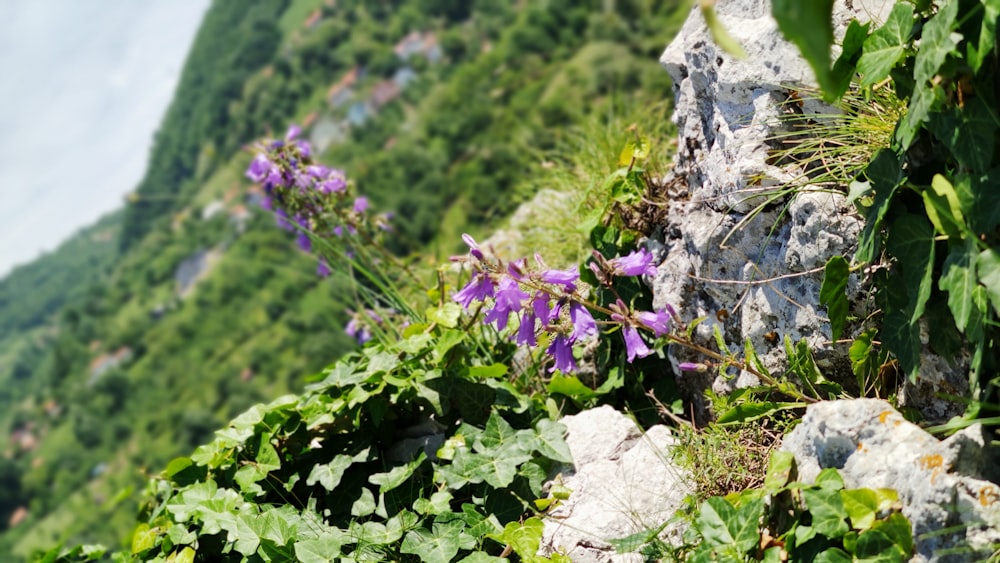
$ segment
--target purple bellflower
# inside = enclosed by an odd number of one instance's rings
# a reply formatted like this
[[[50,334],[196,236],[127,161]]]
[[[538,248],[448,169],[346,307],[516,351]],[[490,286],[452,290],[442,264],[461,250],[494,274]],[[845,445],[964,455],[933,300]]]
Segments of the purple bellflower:
[[[631,364],[636,357],[643,358],[653,353],[647,346],[636,328],[629,325],[623,325],[622,330],[623,337],[626,345],[627,361]]]
[[[579,273],[576,267],[565,270],[550,269],[542,273],[541,278],[544,282],[560,285],[568,292],[572,292],[576,290],[575,282],[579,279]]]
[[[651,329],[657,337],[663,336],[670,332],[671,315],[667,311],[653,312],[642,311],[635,315],[642,324]]]
[[[461,304],[467,311],[474,301],[483,301],[489,297],[493,297],[494,293],[494,285],[492,279],[483,272],[477,272],[465,287],[454,295],[453,300]]]
[[[645,247],[632,252],[626,256],[617,258],[610,260],[610,264],[614,267],[614,274],[622,276],[638,276],[642,275],[655,276],[657,272],[656,266],[652,264],[653,256]]]
[[[536,316],[531,312],[525,311],[522,315],[519,327],[515,339],[516,344],[520,346],[533,347],[537,345],[535,330]]]
[[[493,309],[489,311],[484,319],[485,323],[495,323],[498,330],[505,330],[509,318],[509,314],[513,312],[515,313],[521,310],[523,306],[522,302],[530,296],[521,290],[517,282],[510,278],[504,277],[499,283],[494,296],[494,305]]]
[[[322,278],[328,277],[332,273],[329,266],[325,259],[321,257],[318,261],[317,268],[317,275]]]
[[[553,357],[555,361],[554,366],[548,370],[552,372],[558,369],[563,372],[568,373],[575,371],[577,367],[573,356],[571,339],[565,335],[560,334],[555,337],[547,350],[548,354]]]
[[[596,334],[597,330],[596,322],[592,315],[586,307],[576,301],[570,302],[569,311],[570,319],[573,325],[573,329],[571,335],[572,341],[577,341]]]

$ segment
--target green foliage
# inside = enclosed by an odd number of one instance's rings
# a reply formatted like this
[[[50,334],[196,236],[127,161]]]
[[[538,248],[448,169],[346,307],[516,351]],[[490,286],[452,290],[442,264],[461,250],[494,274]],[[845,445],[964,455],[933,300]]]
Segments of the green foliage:
[[[189,457],[171,461],[161,479],[151,482],[145,520],[134,532],[130,551],[136,560],[172,556],[190,548],[201,559],[216,560],[232,550],[242,555],[317,560],[348,556],[356,560],[412,560],[446,562],[481,552],[499,553],[507,543],[521,554],[527,535],[508,530],[541,494],[542,481],[554,462],[571,462],[561,425],[539,416],[538,405],[499,379],[471,377],[469,348],[452,344],[444,355],[435,354],[451,329],[411,326],[407,337],[393,345],[373,345],[334,364],[301,396],[288,396],[251,408]]]
[[[913,539],[910,524],[902,514],[897,493],[890,489],[846,489],[836,469],[825,469],[817,476],[815,484],[810,485],[793,481],[795,470],[792,455],[786,452],[777,452],[772,455],[764,485],[725,497],[709,497],[689,516],[690,526],[685,536],[686,547],[681,549],[687,561],[846,561],[868,560],[904,562],[913,555]]]
[[[857,256],[860,261],[874,261],[884,250],[892,270],[882,280],[878,300],[885,311],[881,337],[908,376],[915,377],[920,367],[921,323],[931,324],[929,348],[948,357],[963,347],[971,352],[970,387],[977,391],[970,404],[970,416],[981,402],[993,398],[991,378],[997,364],[996,321],[1000,296],[996,259],[998,243],[992,180],[998,162],[994,150],[1000,126],[994,112],[997,66],[986,63],[996,56],[996,18],[1000,10],[995,2],[966,2],[947,0],[935,5],[898,2],[885,23],[865,39],[856,67],[862,89],[889,80],[899,98],[907,100],[907,111],[899,120],[890,148],[877,153],[865,173],[866,180],[852,187],[852,200],[862,203],[866,218]],[[791,20],[796,16],[789,8],[775,5],[776,15]],[[829,97],[840,95],[824,84]],[[859,349],[857,358],[870,356]]]

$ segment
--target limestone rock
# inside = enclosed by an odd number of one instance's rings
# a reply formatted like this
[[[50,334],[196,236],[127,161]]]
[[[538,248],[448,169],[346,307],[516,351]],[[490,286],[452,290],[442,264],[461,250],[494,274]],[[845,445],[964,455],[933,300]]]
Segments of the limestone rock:
[[[548,555],[558,550],[566,554],[576,563],[643,561],[634,554],[616,554],[607,540],[616,539],[657,527],[670,519],[690,490],[683,471],[672,463],[668,449],[676,443],[666,426],[654,426],[643,434],[631,420],[608,405],[563,418],[561,422],[567,427],[566,440],[574,460],[574,466],[564,469],[561,475],[562,483],[572,490],[569,499],[553,510],[545,520],[541,552]],[[676,528],[669,527],[660,534],[667,541],[680,535]]]
[[[848,488],[891,488],[898,491],[905,516],[912,522],[917,554],[912,561],[976,561],[984,559],[1000,539],[1000,487],[983,477],[995,477],[996,470],[986,448],[982,426],[973,426],[941,442],[905,419],[886,402],[873,399],[820,402],[809,407],[803,420],[785,439],[782,449],[794,453],[801,482],[812,482],[822,468],[837,467]],[[946,554],[948,548],[958,552]]]
[[[789,111],[815,117],[836,111],[806,96],[792,96],[792,89],[815,87],[812,72],[795,47],[780,37],[768,0],[721,0],[715,4],[719,20],[749,54],[745,60],[736,60],[716,46],[696,6],[674,41],[667,47],[660,60],[674,80],[675,108],[673,119],[680,132],[672,177],[665,183],[687,187],[671,200],[667,224],[659,226],[663,239],[650,244],[662,261],[653,284],[655,306],[674,305],[685,320],[706,317],[694,334],[699,341],[714,346],[713,326],[718,324],[733,352],[740,356],[748,339],[773,374],[785,370],[784,338],[807,341],[826,377],[852,385],[847,346],[833,345],[826,309],[818,303],[825,262],[834,255],[853,256],[863,221],[849,205],[842,191],[810,185],[798,163],[779,166],[772,157],[776,136],[790,127],[779,118]],[[964,378],[962,365],[928,361],[921,382],[900,394],[923,410],[920,398],[949,387],[960,390]],[[701,404],[703,390],[711,385],[719,393],[756,382],[748,373],[725,378],[684,374],[681,381],[702,422],[708,418],[707,405]],[[851,19],[884,21],[894,2],[889,0],[840,0],[835,3],[834,24],[839,37]],[[861,280],[853,273],[847,287],[855,316],[868,316]],[[923,414],[939,421],[962,411],[960,406],[937,403]],[[702,358],[673,346],[671,362],[698,361]]]

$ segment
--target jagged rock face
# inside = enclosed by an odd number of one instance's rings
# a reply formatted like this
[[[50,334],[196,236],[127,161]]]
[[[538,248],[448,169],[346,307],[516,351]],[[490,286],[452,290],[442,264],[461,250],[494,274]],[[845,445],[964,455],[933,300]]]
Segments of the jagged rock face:
[[[568,555],[574,563],[593,563],[643,561],[643,557],[637,554],[616,554],[609,541],[656,528],[667,522],[680,507],[685,496],[692,492],[684,471],[672,463],[668,450],[676,443],[666,426],[654,426],[643,434],[633,421],[609,406],[604,406],[560,419],[567,428],[566,440],[574,460],[574,466],[565,468],[561,475],[562,484],[572,490],[569,499],[551,511],[545,520],[541,551],[545,555],[558,551]],[[678,540],[680,531],[675,525],[662,530],[660,537],[667,541]]]
[[[795,455],[800,481],[812,482],[821,469],[832,467],[838,469],[848,488],[891,488],[896,490],[903,505],[903,512],[913,526],[916,549],[915,561],[977,561],[986,559],[1000,539],[1000,487],[986,479],[995,479],[997,469],[986,448],[983,428],[977,425],[956,434],[944,441],[940,441],[905,419],[886,402],[872,399],[816,403],[809,407],[801,423],[785,438],[782,449]]]
[[[665,239],[650,244],[663,260],[652,283],[657,307],[672,303],[686,320],[707,317],[694,334],[704,343],[713,343],[713,325],[719,325],[732,351],[741,356],[745,340],[749,340],[772,373],[782,373],[786,362],[783,341],[807,341],[826,377],[850,385],[853,381],[845,344],[832,345],[829,321],[819,299],[824,264],[834,255],[853,256],[863,221],[846,202],[846,190],[821,189],[797,179],[805,175],[797,163],[779,166],[774,162],[775,137],[790,126],[779,118],[785,113],[828,114],[835,110],[792,92],[793,88],[814,88],[813,74],[794,46],[780,37],[767,0],[721,0],[715,5],[719,19],[749,54],[745,60],[736,60],[715,45],[698,8],[694,9],[674,42],[662,53],[661,62],[674,80],[675,110],[673,119],[680,133],[671,186],[679,186],[672,195],[668,223],[660,227]],[[700,397],[707,386],[721,393],[756,381],[744,372],[733,377],[681,375],[701,422],[709,417]],[[851,0],[836,2],[834,26],[841,35],[850,19],[882,21],[894,3],[890,0]],[[960,389],[966,376],[943,362],[928,363],[927,381]],[[864,317],[872,312],[856,274],[852,274],[847,290],[856,316]],[[934,401],[917,405],[931,418],[942,419],[960,412],[962,407]],[[675,363],[702,359],[674,346],[670,358]],[[915,397],[935,395],[931,392],[909,394]]]

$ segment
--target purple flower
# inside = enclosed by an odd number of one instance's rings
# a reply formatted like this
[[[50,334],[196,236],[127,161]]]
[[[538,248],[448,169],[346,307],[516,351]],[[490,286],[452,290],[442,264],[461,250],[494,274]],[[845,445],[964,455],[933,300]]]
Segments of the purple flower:
[[[671,316],[667,311],[653,312],[647,312],[643,311],[637,313],[636,316],[641,323],[655,332],[653,333],[658,337],[665,335],[670,331],[670,326]]]
[[[363,214],[367,210],[369,203],[367,198],[363,196],[358,196],[355,200],[353,204],[353,211],[359,214]]]
[[[333,171],[327,178],[319,182],[318,189],[321,193],[340,193],[346,191],[346,180],[337,171]]]
[[[462,236],[463,241],[469,246],[471,255],[481,261],[484,260],[484,256],[479,247],[476,241],[467,233],[463,233]]]
[[[542,273],[541,278],[544,282],[560,285],[562,285],[567,292],[573,292],[576,288],[575,282],[579,279],[578,268],[574,267],[566,270],[561,270],[551,269]]]
[[[311,156],[311,144],[307,141],[301,140],[296,143],[298,147],[300,152],[303,156],[307,158]]]
[[[622,326],[623,336],[626,345],[627,359],[629,363],[632,363],[636,357],[643,358],[653,353],[646,345],[638,331],[635,327],[627,325]]]
[[[301,128],[295,124],[291,124],[288,129],[285,136],[285,141],[291,141],[297,138],[301,133]]]
[[[535,326],[536,318],[534,314],[530,312],[523,312],[520,324],[515,339],[516,344],[520,346],[535,347],[537,343],[535,332]]]
[[[260,153],[252,160],[246,172],[246,176],[253,182],[258,183],[264,180],[273,165],[264,153]]]
[[[284,209],[279,208],[277,211],[275,211],[276,222],[279,227],[287,231],[294,231],[295,227],[293,225],[289,220],[288,216]]]
[[[318,261],[317,270],[317,275],[322,278],[326,278],[330,275],[331,271],[328,264],[325,259],[321,257]]]
[[[509,277],[504,277],[499,283],[494,296],[494,306],[492,310],[488,312],[484,320],[488,323],[495,322],[498,330],[502,330],[506,327],[510,313],[520,311],[523,306],[522,302],[530,296],[527,293],[521,290],[517,282]]]
[[[548,325],[552,318],[552,310],[549,306],[550,302],[550,296],[546,293],[542,291],[537,291],[532,299],[532,303],[531,303],[534,314],[541,322],[542,326]]]
[[[302,251],[307,252],[311,252],[311,240],[306,232],[300,231],[296,238],[296,244]]]
[[[625,276],[635,276],[644,275],[655,276],[657,272],[656,267],[652,264],[653,256],[645,247],[638,250],[632,252],[626,256],[613,259],[609,261],[614,268],[615,274]]]
[[[477,272],[465,287],[454,295],[453,300],[461,304],[467,310],[473,301],[483,301],[488,297],[494,296],[494,287],[493,282],[484,272]]]
[[[591,336],[597,333],[597,326],[594,318],[587,308],[578,302],[574,301],[570,303],[569,315],[573,326],[571,337],[574,341]]]
[[[678,365],[678,367],[681,371],[696,372],[705,372],[708,370],[708,366],[704,364],[700,363],[687,362],[683,362]]]
[[[345,333],[356,339],[359,344],[363,344],[371,340],[372,336],[370,329],[365,325],[356,316],[350,320],[345,327]]]
[[[548,370],[551,372],[557,369],[567,373],[575,371],[577,366],[573,357],[571,340],[567,336],[560,334],[555,337],[546,352],[554,358],[555,362],[554,366]]]

